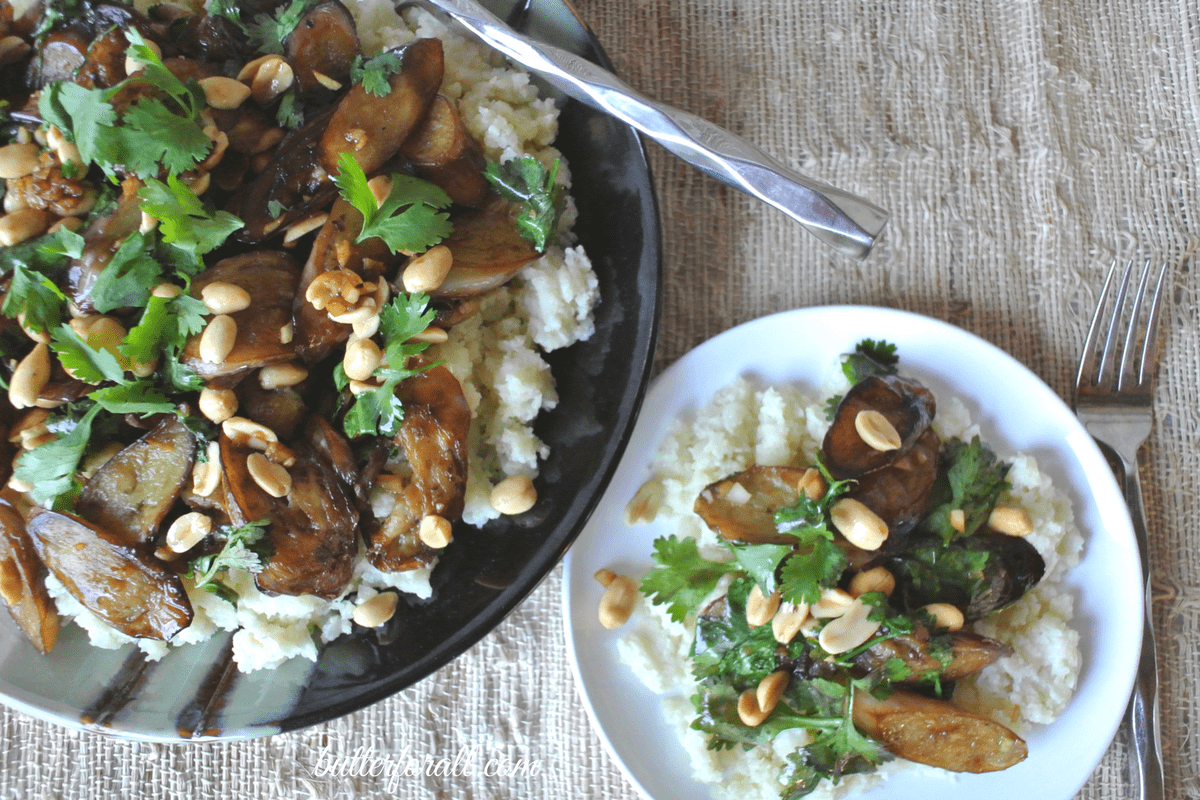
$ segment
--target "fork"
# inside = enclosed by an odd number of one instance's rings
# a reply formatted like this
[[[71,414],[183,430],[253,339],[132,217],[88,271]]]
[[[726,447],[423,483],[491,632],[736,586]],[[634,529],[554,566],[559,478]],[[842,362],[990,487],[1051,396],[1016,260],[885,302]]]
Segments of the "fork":
[[[1138,470],[1137,452],[1152,431],[1153,382],[1166,266],[1165,262],[1154,276],[1148,259],[1142,268],[1134,293],[1126,308],[1134,266],[1130,259],[1121,270],[1115,258],[1104,283],[1088,332],[1076,382],[1075,411],[1083,425],[1107,454],[1124,494],[1139,549],[1145,593],[1144,631],[1136,680],[1125,720],[1136,758],[1133,777],[1139,800],[1161,800],[1164,796],[1164,779],[1161,753],[1156,652],[1151,603],[1148,535]],[[1143,307],[1152,280],[1154,289],[1147,309]],[[1111,308],[1106,308],[1115,285],[1117,294]]]

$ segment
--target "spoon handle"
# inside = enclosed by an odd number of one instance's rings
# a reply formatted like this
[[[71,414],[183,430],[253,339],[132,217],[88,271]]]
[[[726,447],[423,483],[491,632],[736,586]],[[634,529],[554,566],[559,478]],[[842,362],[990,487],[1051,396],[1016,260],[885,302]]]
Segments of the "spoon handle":
[[[572,53],[515,32],[475,0],[427,0],[484,41],[565,94],[621,120],[651,138],[671,152],[716,179],[760,199],[792,217],[824,243],[858,260],[866,258],[888,220],[888,213],[868,201],[795,172],[740,137],[690,113],[655,102],[637,92],[608,71]]]

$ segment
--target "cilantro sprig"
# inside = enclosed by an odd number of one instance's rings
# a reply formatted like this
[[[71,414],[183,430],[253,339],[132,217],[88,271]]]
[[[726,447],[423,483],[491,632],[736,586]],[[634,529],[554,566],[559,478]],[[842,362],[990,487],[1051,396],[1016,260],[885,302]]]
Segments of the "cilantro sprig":
[[[216,210],[203,203],[191,188],[172,173],[164,183],[155,179],[148,179],[138,193],[141,210],[160,221],[159,228],[163,242],[187,254],[195,263],[193,274],[203,268],[202,256],[222,245],[231,234],[244,227],[244,222],[229,212]]]
[[[501,195],[524,206],[522,213],[517,217],[516,224],[521,235],[533,244],[539,252],[544,252],[549,238],[557,231],[558,221],[564,208],[565,196],[563,186],[556,181],[560,164],[557,158],[549,170],[536,159],[528,156],[507,161],[502,164],[489,163],[484,174]]]
[[[213,144],[203,131],[198,117],[205,106],[205,95],[196,80],[181,81],[168,69],[133,27],[124,32],[130,44],[126,54],[141,65],[141,71],[107,89],[89,89],[69,81],[55,82],[43,88],[39,98],[39,111],[46,122],[59,128],[78,148],[82,159],[89,164],[98,164],[112,179],[121,171],[145,179],[153,177],[164,167],[170,174],[187,171],[206,158]],[[134,84],[148,84],[160,90],[153,96],[141,97],[121,112],[112,104],[113,98],[126,87]]]
[[[390,93],[391,87],[389,80],[390,76],[400,71],[403,64],[402,58],[398,54],[385,52],[366,60],[360,55],[355,58],[350,70],[350,78],[353,83],[362,84],[363,88],[367,93],[380,97],[384,97]]]
[[[253,47],[259,52],[265,54],[284,54],[283,42],[293,31],[309,10],[318,4],[322,0],[293,0],[290,4],[278,8],[274,14],[259,13],[250,24],[243,25]],[[235,22],[241,22],[239,17]]]
[[[339,159],[339,174],[333,179],[343,198],[352,204],[364,217],[364,223],[356,243],[375,237],[382,239],[392,252],[422,252],[437,244],[450,234],[452,227],[447,214],[442,209],[448,208],[452,202],[449,196],[436,185],[411,176],[397,174],[392,176],[392,189],[382,203],[378,203],[368,184],[365,173],[351,154],[343,152]]]
[[[721,577],[737,569],[737,564],[704,559],[700,554],[695,540],[690,538],[679,539],[672,535],[655,541],[653,558],[660,565],[645,576],[641,584],[641,591],[655,604],[667,604],[671,617],[680,622],[707,596],[712,592]]]
[[[36,504],[45,506],[54,503],[55,508],[59,508],[60,497],[69,503],[73,495],[77,495],[81,485],[75,475],[79,462],[86,450],[92,435],[93,422],[102,409],[100,405],[92,405],[68,430],[55,439],[23,453],[17,462],[14,474],[17,479],[32,485],[28,495]]]
[[[938,534],[946,544],[956,538],[970,536],[982,527],[1001,494],[1012,486],[1006,481],[1010,465],[1002,460],[976,436],[968,444],[954,436],[943,443],[942,460],[945,468],[939,472],[928,516],[921,524],[922,529]],[[964,512],[965,522],[963,531],[957,531],[950,522],[950,513],[958,508]]]
[[[383,359],[372,377],[383,382],[378,388],[359,394],[345,413],[343,428],[350,439],[365,435],[394,435],[399,429],[404,417],[403,405],[396,395],[396,388],[400,382],[429,368],[432,364],[409,365],[410,359],[424,351],[428,343],[408,341],[428,327],[436,314],[429,306],[429,297],[422,293],[407,294],[399,293],[380,312],[380,330],[384,338]],[[339,390],[345,389],[349,382],[340,363],[333,374]]]
[[[236,569],[253,574],[260,574],[271,555],[270,542],[263,540],[271,520],[263,519],[240,526],[224,526],[216,533],[225,535],[225,542],[220,552],[195,558],[190,562],[187,577],[192,579],[196,588],[211,592],[236,605],[237,597],[235,592],[216,578],[219,572]]]

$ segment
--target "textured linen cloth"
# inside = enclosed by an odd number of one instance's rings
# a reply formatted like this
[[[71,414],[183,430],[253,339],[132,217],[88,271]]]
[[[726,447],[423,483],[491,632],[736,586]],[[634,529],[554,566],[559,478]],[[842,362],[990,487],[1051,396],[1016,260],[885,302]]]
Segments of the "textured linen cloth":
[[[665,290],[657,369],[727,328],[772,312],[809,305],[858,303],[899,307],[952,322],[1007,350],[1066,398],[1098,288],[1113,253],[1134,251],[1171,262],[1173,284],[1157,395],[1155,432],[1144,454],[1143,482],[1154,546],[1156,628],[1159,636],[1164,755],[1169,798],[1200,798],[1200,749],[1196,745],[1200,667],[1200,486],[1200,339],[1196,317],[1200,271],[1182,266],[1200,234],[1200,4],[1193,0],[1015,0],[976,2],[797,0],[576,0],[581,15],[596,31],[622,76],[644,93],[727,126],[796,168],[872,199],[893,213],[885,239],[862,265],[830,252],[783,215],[715,183],[651,145],[665,237]],[[572,684],[562,631],[560,568],[491,635],[436,675],[376,706],[316,728],[263,740],[174,746],[147,745],[75,734],[6,709],[0,712],[0,797],[41,798],[636,798],[594,735]],[[474,745],[472,775],[420,777],[316,776],[323,746],[339,739],[344,750],[364,746],[385,757],[450,757]],[[1126,750],[1119,738],[1080,794],[1084,798],[1127,798]],[[482,775],[487,760],[499,756],[537,765],[536,774]]]

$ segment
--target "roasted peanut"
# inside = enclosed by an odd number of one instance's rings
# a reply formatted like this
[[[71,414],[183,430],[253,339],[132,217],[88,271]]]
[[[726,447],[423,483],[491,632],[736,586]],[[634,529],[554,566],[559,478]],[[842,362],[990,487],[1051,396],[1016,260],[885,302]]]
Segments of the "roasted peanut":
[[[505,515],[514,515],[523,513],[530,510],[537,501],[537,493],[532,481],[528,476],[520,475],[513,475],[499,482],[493,489],[490,496],[490,503],[494,509]]]
[[[890,421],[881,412],[874,410],[862,410],[855,416],[855,427],[860,437],[868,446],[878,451],[887,451],[899,449],[902,443],[900,436]]]
[[[389,591],[385,591],[375,595],[357,605],[353,614],[353,621],[360,626],[367,628],[375,628],[390,620],[394,615],[398,602],[398,593]]]
[[[849,586],[849,593],[856,598],[869,592],[880,592],[889,597],[895,591],[896,583],[894,575],[882,565],[857,573],[852,577]]]
[[[881,626],[881,622],[868,619],[872,608],[856,598],[843,614],[833,619],[822,628],[818,638],[819,645],[828,653],[837,655],[867,642]]]
[[[774,591],[767,597],[756,583],[749,593],[746,604],[746,618],[750,627],[756,627],[770,623],[781,605],[780,592]]]
[[[831,510],[831,519],[836,529],[852,544],[862,549],[871,551],[879,549],[887,538],[889,533],[887,524],[869,508],[859,501],[851,498],[843,498],[835,502]]]
[[[606,587],[599,606],[599,620],[604,627],[610,629],[618,628],[628,620],[632,612],[638,596],[638,587],[632,579],[623,575],[616,575]]]
[[[989,514],[988,524],[993,530],[1006,535],[1021,537],[1027,536],[1032,533],[1034,529],[1032,519],[1029,513],[1023,508],[1012,506],[996,505]]]

